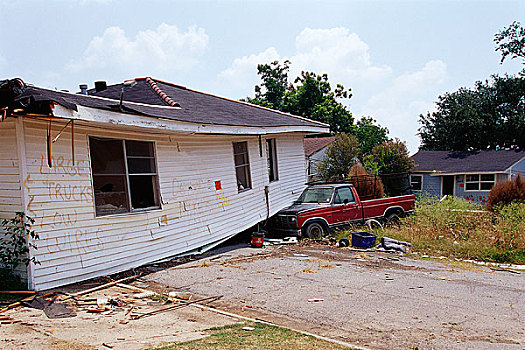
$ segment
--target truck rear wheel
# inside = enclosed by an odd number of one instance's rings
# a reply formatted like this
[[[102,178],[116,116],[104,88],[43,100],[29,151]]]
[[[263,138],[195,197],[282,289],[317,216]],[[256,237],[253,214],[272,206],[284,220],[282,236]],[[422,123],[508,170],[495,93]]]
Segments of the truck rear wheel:
[[[387,217],[386,225],[390,227],[394,227],[399,228],[401,225],[401,221],[399,215],[395,213],[391,214]]]
[[[306,227],[305,232],[306,237],[307,237],[311,239],[318,239],[322,238],[325,234],[326,233],[324,228],[322,224],[317,222],[313,222],[315,223],[311,223]]]

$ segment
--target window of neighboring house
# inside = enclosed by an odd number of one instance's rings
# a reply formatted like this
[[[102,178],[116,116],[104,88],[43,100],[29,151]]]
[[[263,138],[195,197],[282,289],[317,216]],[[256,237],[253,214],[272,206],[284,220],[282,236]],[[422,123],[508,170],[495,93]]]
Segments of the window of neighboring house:
[[[234,160],[237,182],[238,190],[241,191],[249,189],[252,187],[251,180],[249,160],[248,153],[248,147],[247,142],[233,142]]]
[[[465,191],[488,191],[494,186],[495,182],[495,174],[469,174],[465,176]]]
[[[96,212],[97,216],[116,214],[149,209],[158,208],[159,202],[157,174],[153,142],[121,140],[90,137],[89,142]]]
[[[423,176],[421,175],[412,175],[414,174],[410,175],[410,181],[411,187],[413,191],[421,191],[422,189]]]
[[[269,179],[270,182],[277,181],[278,179],[277,153],[276,150],[276,139],[272,138],[273,139],[266,139],[266,147],[267,163]]]

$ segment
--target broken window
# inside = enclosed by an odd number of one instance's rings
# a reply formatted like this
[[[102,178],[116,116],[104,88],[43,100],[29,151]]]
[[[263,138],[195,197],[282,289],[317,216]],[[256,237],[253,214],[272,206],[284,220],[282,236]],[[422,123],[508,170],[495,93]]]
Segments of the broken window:
[[[423,176],[421,175],[412,175],[414,174],[410,175],[410,181],[411,187],[413,191],[421,191],[422,189]]]
[[[238,191],[246,190],[251,188],[251,179],[249,162],[247,142],[233,142],[234,160],[237,181]]]
[[[465,176],[465,191],[487,191],[491,189],[495,183],[495,174],[469,174]]]
[[[107,139],[102,138],[90,137],[89,141],[96,213],[99,216],[122,213],[159,207],[157,177],[153,142]]]
[[[276,148],[276,141],[273,137],[272,139],[266,139],[266,147],[267,163],[269,179],[270,182],[277,181],[278,179],[277,155]]]

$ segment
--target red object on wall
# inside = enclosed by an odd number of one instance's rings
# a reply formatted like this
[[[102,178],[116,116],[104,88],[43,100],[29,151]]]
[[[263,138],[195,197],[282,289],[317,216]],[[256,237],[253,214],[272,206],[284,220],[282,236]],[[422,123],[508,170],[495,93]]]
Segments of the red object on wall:
[[[460,184],[459,187],[463,188],[464,186],[464,184]]]
[[[215,189],[217,190],[221,190],[222,188],[221,181],[215,181]]]

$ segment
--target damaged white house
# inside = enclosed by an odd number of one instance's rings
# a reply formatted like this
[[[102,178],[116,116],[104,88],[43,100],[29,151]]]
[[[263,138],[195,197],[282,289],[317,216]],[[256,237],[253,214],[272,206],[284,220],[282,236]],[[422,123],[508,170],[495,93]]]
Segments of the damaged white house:
[[[98,81],[93,90],[81,85],[81,93],[77,94],[31,86],[18,79],[0,81],[0,218],[11,218],[19,210],[36,220],[33,228],[40,238],[29,254],[41,263],[28,265],[26,276],[30,289],[41,290],[121,271],[179,254],[205,250],[263,221],[295,200],[306,183],[303,136],[308,133],[327,133],[328,125],[295,116],[200,92],[150,78],[141,78],[110,86]]]

